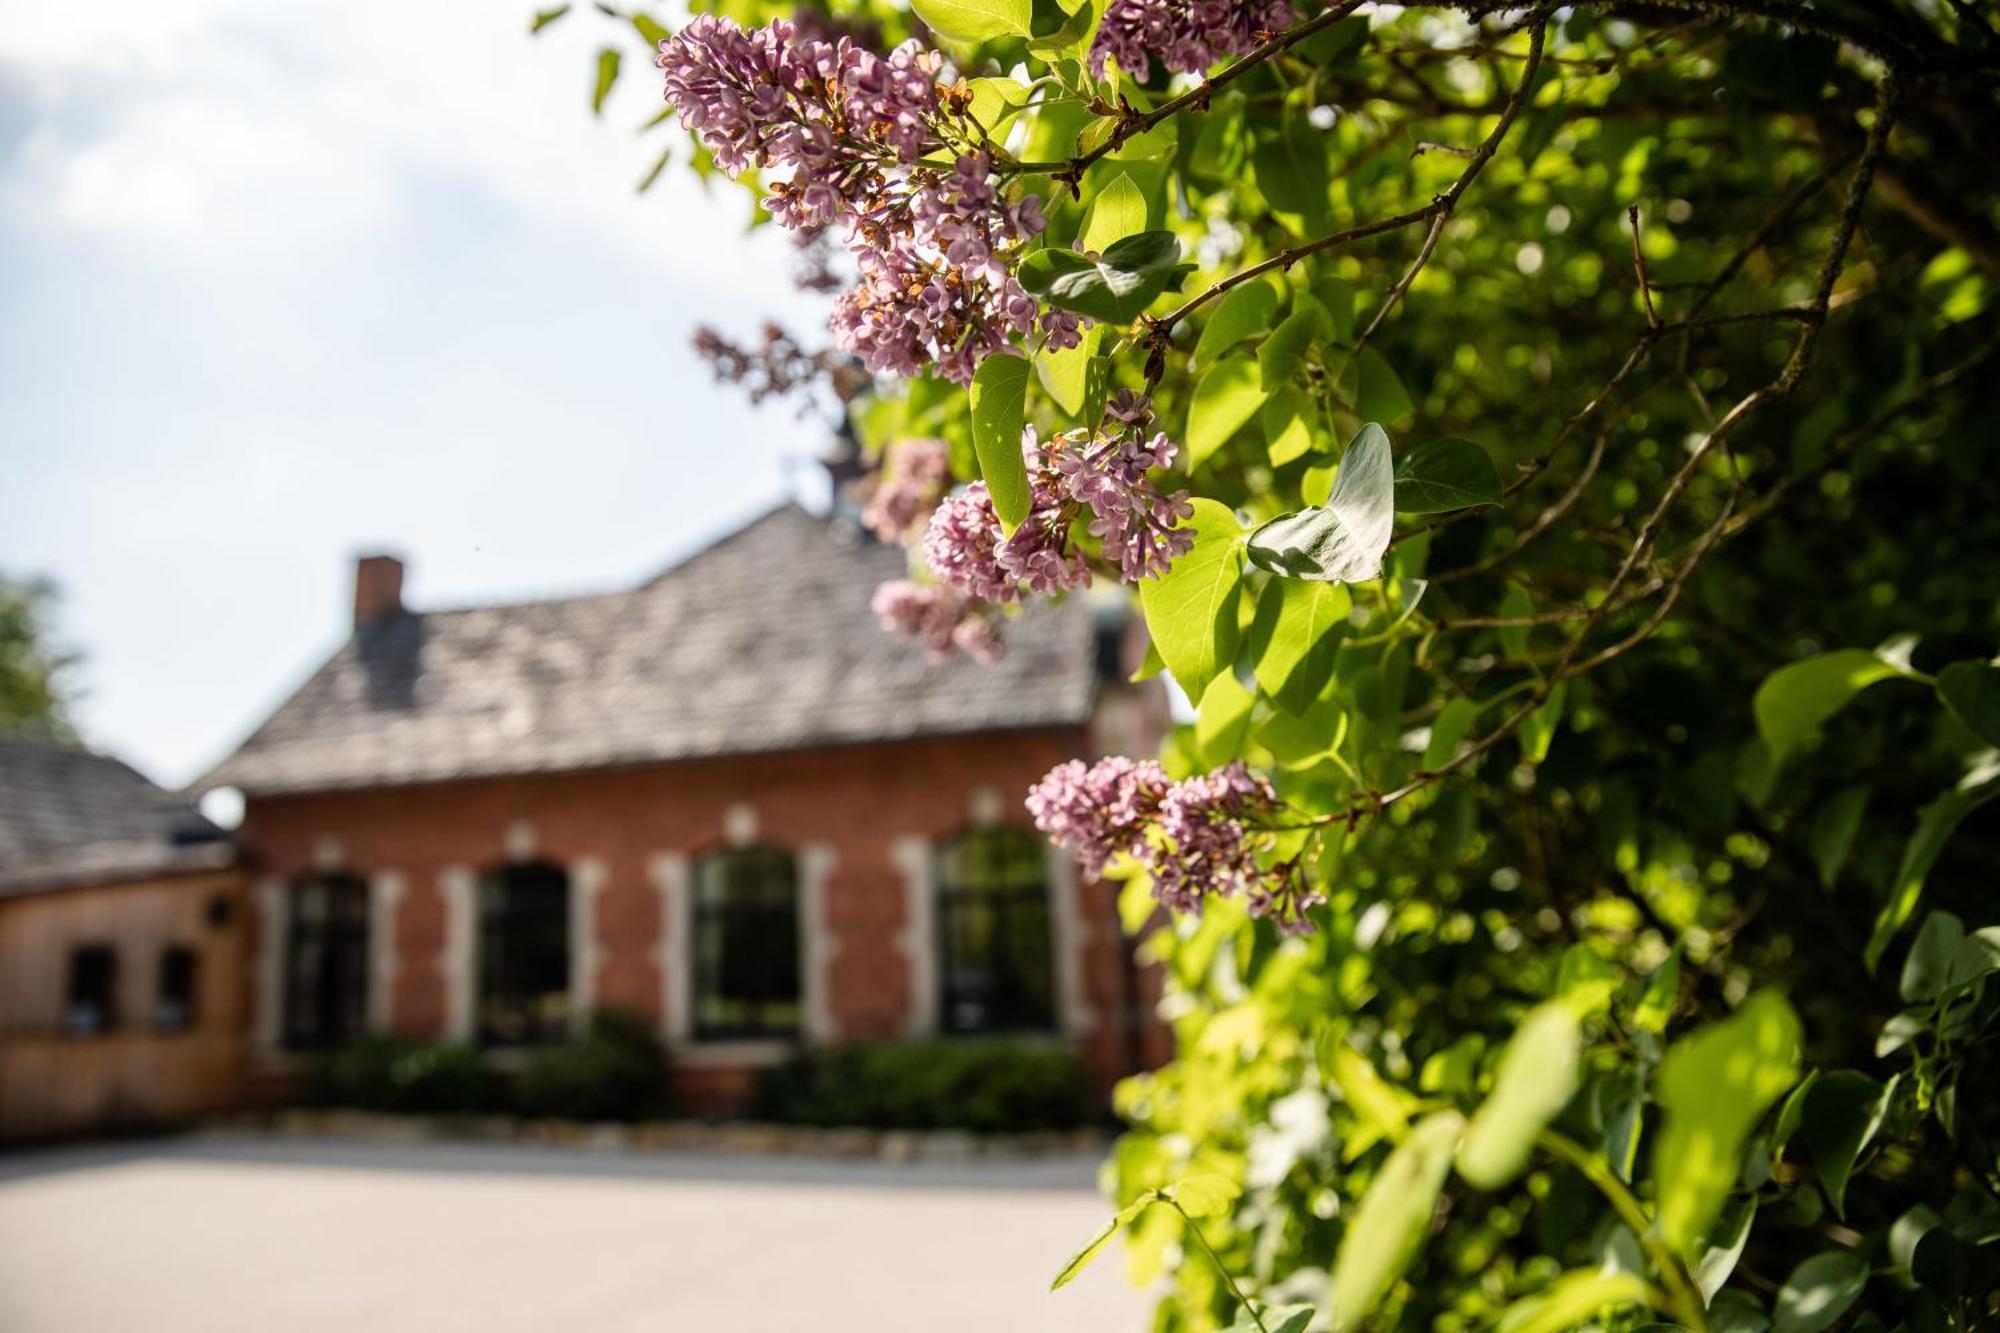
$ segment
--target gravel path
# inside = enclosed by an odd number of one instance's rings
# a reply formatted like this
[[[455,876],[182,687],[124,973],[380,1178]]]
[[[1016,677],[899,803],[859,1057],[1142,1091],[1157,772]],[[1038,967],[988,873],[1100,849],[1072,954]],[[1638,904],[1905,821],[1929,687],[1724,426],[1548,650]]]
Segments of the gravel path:
[[[0,1328],[9,1333],[312,1333],[489,1332],[800,1333],[1138,1333],[1147,1303],[1124,1285],[1115,1254],[1055,1296],[1045,1287],[1065,1257],[1106,1218],[1089,1159],[905,1165],[460,1145],[363,1146],[221,1138],[0,1154]]]

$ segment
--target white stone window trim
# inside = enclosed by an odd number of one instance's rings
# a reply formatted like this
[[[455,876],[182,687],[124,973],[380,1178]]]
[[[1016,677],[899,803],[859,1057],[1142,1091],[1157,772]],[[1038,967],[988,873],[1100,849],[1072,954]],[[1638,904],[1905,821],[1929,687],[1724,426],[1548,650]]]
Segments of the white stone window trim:
[[[670,1051],[684,1052],[691,1064],[764,1064],[780,1059],[797,1044],[783,1039],[700,1039],[694,1034],[695,967],[693,860],[682,852],[660,852],[651,857],[648,875],[660,896],[663,936],[654,953],[662,974],[662,1036]],[[812,1043],[837,1042],[841,1031],[831,1005],[831,966],[841,944],[827,923],[827,893],[838,855],[830,843],[812,842],[790,849],[798,868],[798,909],[801,977],[801,1040]],[[737,849],[755,841],[755,811],[746,805],[731,806],[724,845]]]

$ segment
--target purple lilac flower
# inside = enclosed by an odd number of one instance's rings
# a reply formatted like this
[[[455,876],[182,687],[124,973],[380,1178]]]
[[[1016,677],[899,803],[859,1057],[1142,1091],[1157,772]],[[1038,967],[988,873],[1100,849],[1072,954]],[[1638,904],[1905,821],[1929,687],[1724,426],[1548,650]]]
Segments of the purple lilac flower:
[[[931,571],[948,586],[970,598],[994,604],[1019,601],[1024,593],[1049,594],[1088,584],[1089,574],[1081,554],[1066,548],[1067,524],[1044,479],[1037,479],[1030,515],[1009,536],[1004,533],[984,482],[976,482],[940,503],[924,536],[924,554]]]
[[[1057,842],[1075,849],[1086,873],[1100,876],[1117,856],[1130,856],[1151,875],[1157,900],[1173,911],[1198,914],[1207,896],[1242,897],[1253,916],[1269,919],[1284,934],[1305,934],[1314,930],[1306,912],[1325,897],[1304,883],[1293,865],[1266,868],[1258,863],[1259,825],[1280,807],[1269,781],[1238,763],[1174,783],[1156,763],[1112,756],[1088,765],[1076,759],[1055,767],[1028,793],[1026,804],[1039,829]]]
[[[1169,71],[1200,75],[1222,58],[1244,55],[1258,45],[1263,36],[1292,25],[1297,13],[1286,0],[1112,0],[1105,12],[1089,57],[1093,72],[1102,78],[1107,59],[1115,59],[1123,72],[1142,81],[1149,77],[1154,57]]]
[[[1146,849],[1146,833],[1173,784],[1158,763],[1113,756],[1087,766],[1078,759],[1057,766],[1029,791],[1025,802],[1039,829],[1054,840],[1075,848],[1087,874],[1098,875],[1119,855],[1142,856]]]
[[[929,363],[954,382],[969,383],[980,360],[1007,347],[1011,338],[1029,339],[1040,322],[1053,345],[1073,345],[1080,337],[1073,317],[1052,319],[1022,287],[1005,261],[1023,244],[1046,228],[1037,196],[1009,206],[993,185],[987,158],[974,154],[961,157],[950,172],[911,171],[903,193],[885,193],[865,211],[857,210],[849,241],[862,278],[838,303],[831,321],[836,343],[878,373],[911,374]]]
[[[657,64],[665,73],[666,97],[732,176],[749,167],[790,167],[790,178],[773,184],[766,204],[776,222],[803,231],[843,221],[860,282],[839,300],[830,323],[837,345],[878,373],[912,374],[933,363],[945,377],[966,384],[983,358],[1040,330],[1051,347],[1074,346],[1081,334],[1074,315],[1043,311],[1012,274],[1011,256],[1047,226],[1037,196],[1011,204],[1001,197],[984,155],[963,155],[948,171],[913,165],[939,141],[941,55],[908,42],[884,58],[846,37],[833,42],[800,39],[788,20],[749,32],[729,20],[703,14],[661,45]]]
[[[942,441],[930,438],[908,438],[895,441],[888,446],[862,516],[864,525],[886,542],[908,542],[921,536],[930,512],[948,490],[950,480],[948,452]]]
[[[1193,513],[1186,490],[1162,496],[1147,479],[1151,469],[1170,467],[1178,448],[1164,433],[1145,438],[1145,429],[1151,420],[1150,403],[1140,395],[1121,390],[1107,406],[1106,417],[1117,429],[1094,437],[1073,434],[1053,456],[1053,465],[1062,476],[1067,493],[1094,513],[1089,532],[1098,538],[1107,557],[1118,563],[1123,580],[1134,583],[1166,571],[1174,558],[1191,548],[1194,533],[1180,524]]]
[[[901,579],[880,584],[870,605],[885,629],[904,633],[923,640],[934,661],[948,659],[956,650],[987,664],[1004,656],[1004,645],[989,618],[950,589]]]

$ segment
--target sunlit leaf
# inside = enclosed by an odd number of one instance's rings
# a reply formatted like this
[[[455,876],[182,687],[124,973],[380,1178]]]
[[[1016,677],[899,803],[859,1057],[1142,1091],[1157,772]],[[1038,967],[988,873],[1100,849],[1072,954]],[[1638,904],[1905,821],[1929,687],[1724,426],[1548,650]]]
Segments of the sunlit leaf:
[[[912,6],[925,24],[944,36],[967,42],[977,42],[1005,36],[1029,37],[1032,11],[1030,0],[912,0]]]
[[[1196,543],[1163,574],[1140,584],[1141,604],[1149,631],[1161,657],[1182,687],[1197,698],[1220,668],[1235,658],[1239,632],[1236,605],[1241,576],[1242,533],[1233,511],[1213,500],[1195,499],[1193,515],[1182,525],[1193,529]]]
[[[1459,1174],[1476,1187],[1491,1190],[1514,1178],[1527,1164],[1537,1136],[1574,1096],[1580,1077],[1581,1032],[1575,1010],[1568,1004],[1556,1000],[1536,1007],[1523,1018],[1503,1052],[1491,1091],[1470,1120],[1456,1156]]]
[[[1014,355],[992,355],[979,364],[970,388],[971,421],[976,455],[995,510],[1004,529],[1010,533],[1028,515],[1032,503],[1022,446],[1022,434],[1025,398],[1030,362]]]
[[[1394,521],[1392,456],[1388,435],[1378,426],[1369,422],[1348,446],[1326,506],[1306,509],[1267,522],[1251,535],[1248,548],[1251,558],[1259,565],[1293,578],[1359,583],[1378,578]]]
[[[1779,1292],[1775,1305],[1772,1333],[1818,1333],[1832,1326],[1855,1303],[1868,1280],[1868,1263],[1861,1255],[1849,1250],[1830,1250],[1809,1258],[1796,1267]]]
[[[1421,1119],[1383,1163],[1345,1227],[1336,1254],[1332,1277],[1333,1300],[1332,1327],[1337,1332],[1358,1328],[1412,1263],[1421,1247],[1464,1126],[1463,1118],[1454,1111],[1439,1111]]]

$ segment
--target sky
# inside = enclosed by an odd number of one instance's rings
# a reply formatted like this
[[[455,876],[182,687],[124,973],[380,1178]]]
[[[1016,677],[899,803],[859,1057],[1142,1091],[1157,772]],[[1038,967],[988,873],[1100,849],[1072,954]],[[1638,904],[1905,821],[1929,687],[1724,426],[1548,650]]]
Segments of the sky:
[[[587,105],[597,45],[623,36],[590,11],[528,36],[529,1],[485,0],[0,0],[0,573],[49,576],[61,587],[58,639],[83,655],[77,716],[85,739],[175,786],[217,761],[347,636],[354,555],[384,549],[408,562],[405,600],[419,609],[629,585],[782,499],[820,495],[824,428],[715,384],[688,346],[697,323],[748,334],[771,314],[810,332],[824,315],[790,289],[785,238],[746,232],[747,197],[672,167],[648,195],[634,193],[655,151],[633,132],[661,106],[653,70],[633,57],[599,120]]]

